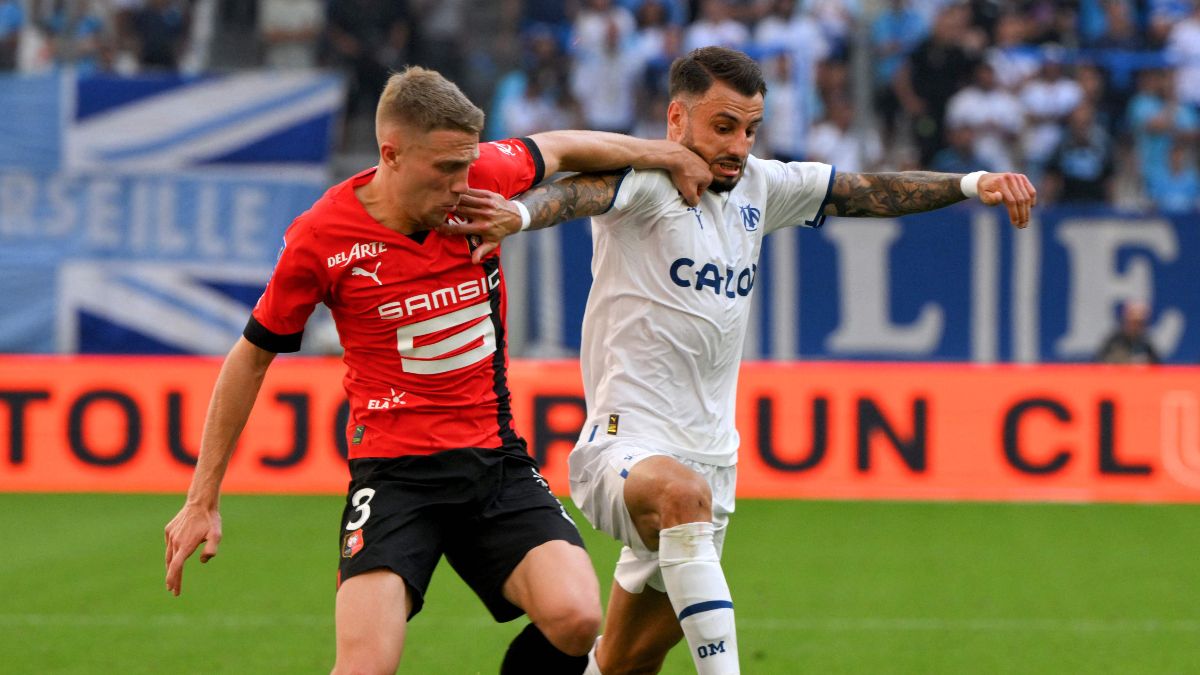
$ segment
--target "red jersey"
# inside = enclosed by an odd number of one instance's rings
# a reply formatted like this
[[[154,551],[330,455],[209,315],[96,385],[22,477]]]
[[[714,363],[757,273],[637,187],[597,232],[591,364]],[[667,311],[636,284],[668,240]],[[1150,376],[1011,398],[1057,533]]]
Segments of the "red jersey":
[[[330,188],[309,210],[297,218],[284,235],[284,246],[266,290],[253,311],[244,336],[257,347],[276,352],[297,352],[305,323],[318,301],[331,308],[348,368],[343,383],[351,407],[347,433],[350,458],[405,456],[459,448],[495,448],[519,440],[513,426],[507,381],[506,294],[498,255],[478,265],[471,262],[472,248],[466,236],[444,236],[433,230],[405,236],[382,225],[368,214],[353,190],[372,179],[372,168]],[[480,158],[470,167],[469,185],[513,197],[541,180],[545,169],[537,146],[527,138],[480,144]]]

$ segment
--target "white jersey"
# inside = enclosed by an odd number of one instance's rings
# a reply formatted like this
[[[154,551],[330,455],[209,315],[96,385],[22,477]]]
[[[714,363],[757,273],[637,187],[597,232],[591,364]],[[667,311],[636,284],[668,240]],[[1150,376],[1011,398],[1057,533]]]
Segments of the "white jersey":
[[[828,164],[768,161],[749,156],[741,181],[727,193],[705,192],[698,207],[687,207],[665,171],[630,171],[623,178],[610,211],[593,219],[593,281],[583,322],[581,362],[588,412],[581,443],[611,438],[633,439],[692,460],[720,466],[736,465],[739,437],[735,424],[736,385],[763,235],[789,225],[821,226],[822,212],[833,184],[834,168]]]

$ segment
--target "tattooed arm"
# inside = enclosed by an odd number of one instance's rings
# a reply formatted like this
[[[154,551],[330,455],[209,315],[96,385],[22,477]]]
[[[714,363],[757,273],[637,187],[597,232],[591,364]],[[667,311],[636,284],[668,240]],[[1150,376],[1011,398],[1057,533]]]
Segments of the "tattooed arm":
[[[540,186],[523,193],[517,200],[521,202],[528,208],[531,218],[529,229],[540,229],[578,218],[599,215],[608,211],[614,201],[617,189],[624,172],[609,172],[593,174],[577,174],[562,180]]]
[[[575,174],[561,180],[540,185],[522,194],[518,200],[528,209],[531,219],[528,229],[540,229],[578,218],[602,214],[612,206],[623,171],[604,173]],[[476,264],[492,253],[499,245],[502,239],[521,230],[521,220],[514,204],[498,194],[483,190],[471,189],[461,197],[456,212],[464,219],[447,223],[438,229],[444,234],[477,236],[482,240],[471,255]]]
[[[934,210],[967,199],[960,188],[963,175],[920,171],[890,173],[837,173],[825,211],[826,215],[888,217]],[[1031,208],[1036,202],[1036,190],[1025,175],[1010,173],[986,173],[981,176],[978,185],[980,201],[988,205],[1004,204],[1008,209],[1011,222],[1021,229],[1028,224]]]

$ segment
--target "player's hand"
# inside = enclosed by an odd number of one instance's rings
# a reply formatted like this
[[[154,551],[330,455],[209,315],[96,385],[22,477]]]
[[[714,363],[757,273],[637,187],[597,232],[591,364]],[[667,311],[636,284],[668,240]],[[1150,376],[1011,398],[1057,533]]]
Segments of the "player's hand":
[[[668,159],[667,166],[674,184],[682,197],[689,206],[696,206],[699,202],[700,198],[713,180],[712,172],[708,162],[691,150],[679,144],[679,150],[671,155]]]
[[[1018,228],[1024,228],[1029,224],[1031,208],[1037,203],[1037,191],[1029,180],[1024,174],[1010,173],[985,173],[980,178],[978,184],[979,199],[986,205],[997,205],[1002,204],[1007,207],[1011,223]]]
[[[205,546],[200,556],[201,563],[205,563],[216,555],[221,537],[221,517],[216,509],[206,509],[196,505],[186,504],[164,529],[166,548],[165,560],[166,568],[166,586],[176,597],[180,594],[182,587],[182,578],[184,563],[202,542]]]
[[[519,231],[521,227],[520,213],[512,203],[501,195],[485,190],[471,188],[461,196],[455,213],[460,217],[449,219],[437,229],[443,234],[452,235],[471,235],[479,237],[481,243],[473,250],[472,261],[479,263],[495,251],[504,237]]]

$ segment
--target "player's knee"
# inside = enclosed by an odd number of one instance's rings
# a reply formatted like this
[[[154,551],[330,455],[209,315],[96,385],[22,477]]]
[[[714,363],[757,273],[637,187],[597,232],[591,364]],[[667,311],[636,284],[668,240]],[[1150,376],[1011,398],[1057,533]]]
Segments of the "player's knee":
[[[576,656],[587,654],[591,648],[599,631],[601,620],[601,610],[598,603],[573,603],[559,608],[551,615],[539,622],[538,627],[555,648],[569,655]]]
[[[690,522],[706,522],[712,519],[712,504],[711,489],[699,475],[692,477],[671,478],[662,485],[660,495],[660,528],[663,529]]]

